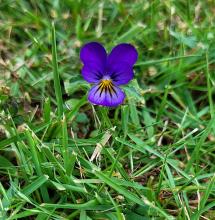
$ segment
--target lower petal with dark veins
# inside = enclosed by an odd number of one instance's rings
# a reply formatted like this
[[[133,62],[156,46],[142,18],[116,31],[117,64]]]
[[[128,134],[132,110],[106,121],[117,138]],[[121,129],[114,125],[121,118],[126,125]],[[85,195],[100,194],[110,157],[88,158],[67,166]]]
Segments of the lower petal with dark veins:
[[[116,86],[111,83],[111,84],[105,86],[100,83],[100,84],[93,86],[89,92],[88,96],[88,100],[93,104],[105,106],[110,107],[115,107],[123,103],[123,102],[125,98],[125,94],[120,88]]]

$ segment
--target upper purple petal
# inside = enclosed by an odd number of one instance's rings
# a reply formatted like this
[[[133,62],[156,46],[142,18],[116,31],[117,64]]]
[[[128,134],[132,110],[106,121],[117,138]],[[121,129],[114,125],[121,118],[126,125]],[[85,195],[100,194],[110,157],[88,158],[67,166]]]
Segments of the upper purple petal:
[[[126,84],[131,80],[133,79],[134,75],[133,71],[133,67],[127,63],[125,62],[115,62],[108,66],[108,74],[112,80],[115,85],[121,85]]]
[[[80,54],[80,58],[84,65],[86,65],[90,63],[94,63],[99,69],[104,70],[104,69],[106,65],[107,58],[107,54],[103,46],[100,44],[96,42],[92,42],[85,44],[81,49]]]
[[[96,65],[98,64],[93,62],[89,62],[83,66],[82,71],[82,75],[85,80],[90,83],[96,83],[100,81],[102,79],[103,75],[101,72],[101,71],[98,65]]]
[[[125,93],[118,87],[116,86],[112,87],[114,88],[114,93],[110,93],[106,90],[101,91],[99,88],[99,85],[94,85],[89,92],[88,96],[88,100],[93,104],[100,105],[108,107],[115,107],[123,103],[125,97]]]
[[[135,47],[130,44],[122,43],[113,48],[111,52],[108,56],[108,66],[112,65],[112,63],[119,62],[125,62],[132,66],[133,66],[135,62],[136,62],[138,58],[138,54],[135,48]]]

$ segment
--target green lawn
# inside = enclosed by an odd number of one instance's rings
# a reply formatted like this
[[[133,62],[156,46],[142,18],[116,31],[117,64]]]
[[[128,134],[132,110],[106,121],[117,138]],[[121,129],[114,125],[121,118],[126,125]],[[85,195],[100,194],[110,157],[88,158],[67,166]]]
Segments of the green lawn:
[[[0,220],[30,219],[43,220],[47,219],[114,220],[163,220],[174,219],[183,220],[215,220],[215,109],[214,105],[215,65],[215,4],[213,0],[100,0],[0,0]],[[129,43],[135,46],[139,55],[138,62],[134,65],[135,77],[128,85],[122,86],[127,95],[125,102],[117,108],[107,108],[90,104],[86,99],[90,86],[81,76],[82,64],[79,57],[80,47],[91,41],[97,41],[103,44],[108,51],[119,43]]]

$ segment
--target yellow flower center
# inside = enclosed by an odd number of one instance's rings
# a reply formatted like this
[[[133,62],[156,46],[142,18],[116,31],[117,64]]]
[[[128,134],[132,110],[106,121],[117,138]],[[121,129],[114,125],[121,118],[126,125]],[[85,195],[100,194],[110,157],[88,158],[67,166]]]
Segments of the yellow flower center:
[[[112,85],[112,81],[109,79],[104,79],[100,82],[100,86],[101,85],[105,87],[109,87],[108,86]]]
[[[113,93],[117,94],[111,79],[103,79],[99,84],[98,91],[100,91],[100,97],[102,93],[105,92],[105,93],[109,92],[109,93],[112,98]]]

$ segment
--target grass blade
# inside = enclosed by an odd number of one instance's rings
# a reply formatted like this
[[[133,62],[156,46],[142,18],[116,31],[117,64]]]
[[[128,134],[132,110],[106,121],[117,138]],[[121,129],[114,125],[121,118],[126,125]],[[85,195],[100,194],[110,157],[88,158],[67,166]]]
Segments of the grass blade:
[[[58,112],[58,116],[60,119],[63,115],[63,104],[62,93],[61,89],[59,73],[58,68],[57,54],[56,41],[55,25],[53,21],[52,24],[52,60],[54,79],[54,83],[55,93],[57,101]]]

